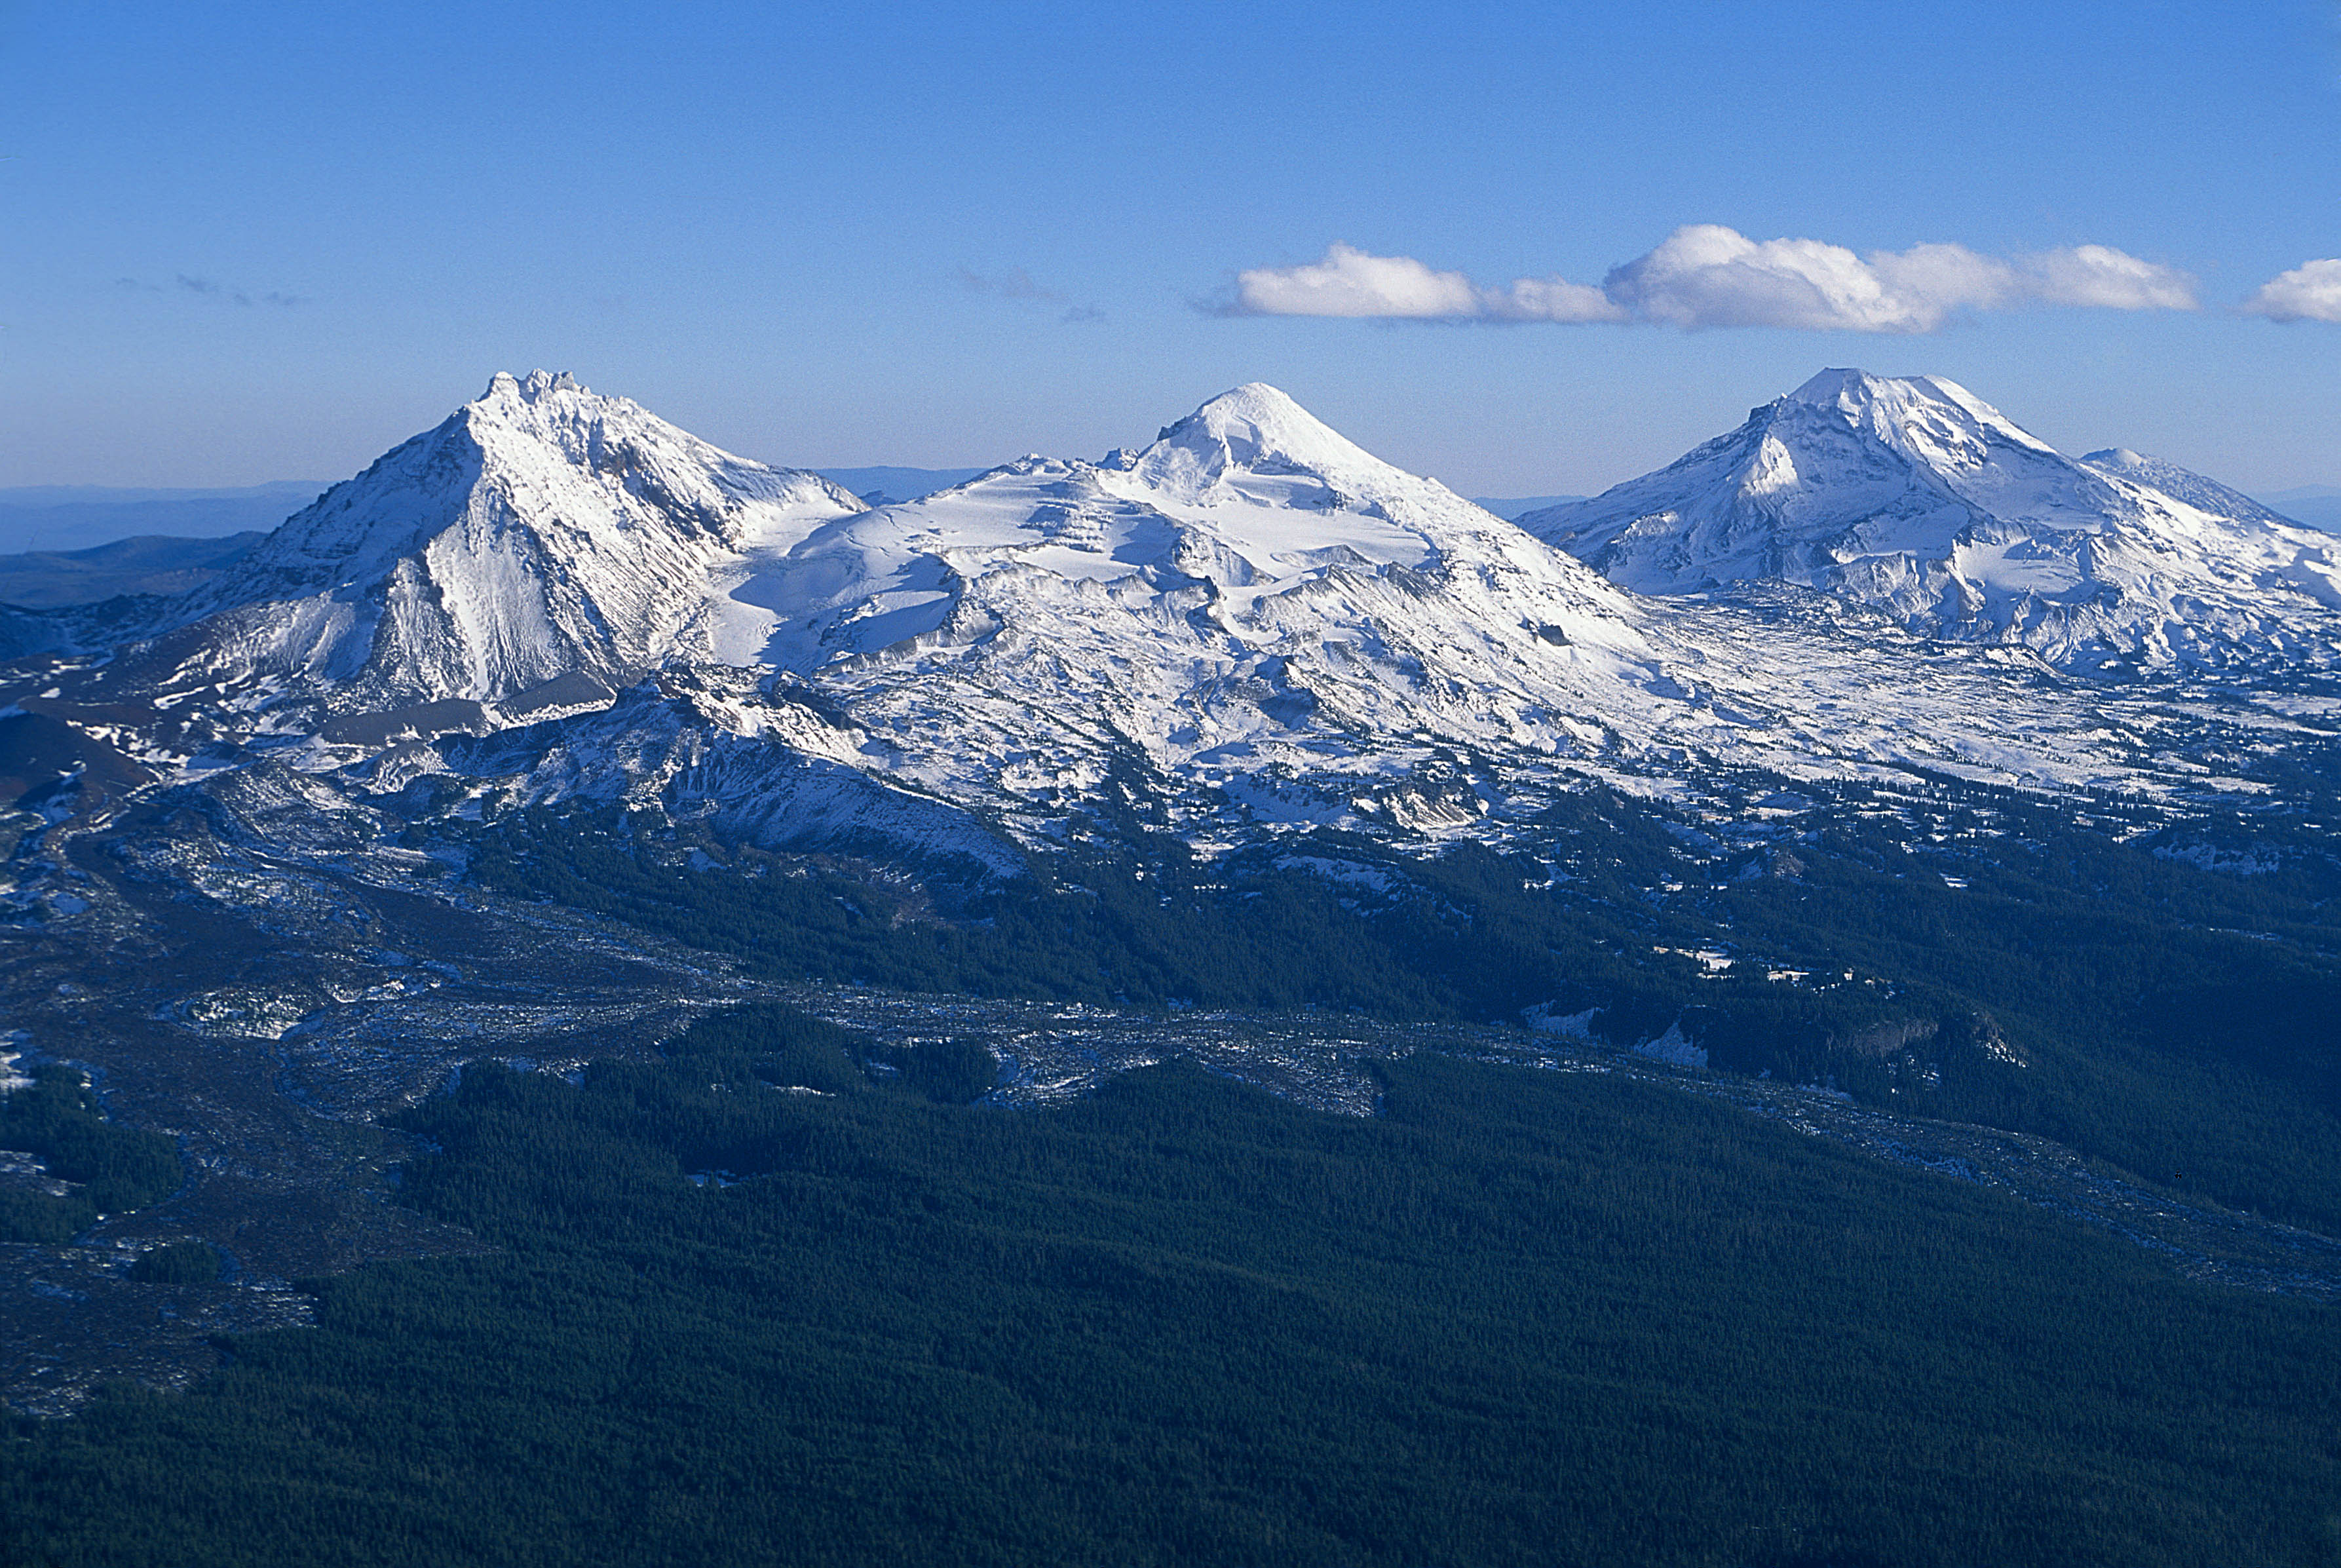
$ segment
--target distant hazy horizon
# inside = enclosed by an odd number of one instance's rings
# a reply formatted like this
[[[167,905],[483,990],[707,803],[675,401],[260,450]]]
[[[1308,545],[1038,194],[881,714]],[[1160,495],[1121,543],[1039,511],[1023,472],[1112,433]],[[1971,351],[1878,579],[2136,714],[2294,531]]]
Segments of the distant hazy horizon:
[[[0,555],[84,551],[134,537],[211,539],[271,529],[334,482],[277,481],[257,485],[218,488],[112,488],[98,486],[0,486]],[[882,489],[890,500],[902,501],[959,483],[986,470],[977,467],[928,469],[894,464],[812,469],[862,497]],[[2316,485],[2253,497],[2296,522],[2341,534],[2341,485]],[[1556,493],[1508,497],[1475,495],[1467,498],[1505,518],[1584,497],[1575,494]]]

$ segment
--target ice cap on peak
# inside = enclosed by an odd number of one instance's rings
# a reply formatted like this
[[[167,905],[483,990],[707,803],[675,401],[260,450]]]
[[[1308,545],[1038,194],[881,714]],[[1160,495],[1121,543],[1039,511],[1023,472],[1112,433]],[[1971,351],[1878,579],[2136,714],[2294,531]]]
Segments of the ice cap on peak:
[[[1940,376],[1886,377],[1848,366],[1823,369],[1788,395],[1787,401],[1809,404],[1850,406],[1887,400],[1950,403],[1972,411],[1984,405],[1967,388]]]
[[[1290,433],[1317,432],[1330,436],[1333,433],[1280,389],[1263,382],[1247,383],[1210,398],[1172,429],[1196,424],[1218,434],[1248,433],[1268,438]]]
[[[1819,404],[1838,402],[1848,391],[1868,391],[1870,384],[1878,379],[1858,368],[1832,367],[1818,372],[1788,395],[1788,401]]]
[[[1204,474],[1218,474],[1230,468],[1258,468],[1263,462],[1326,473],[1364,464],[1378,469],[1385,465],[1305,410],[1287,394],[1266,383],[1243,384],[1208,401],[1185,418],[1164,428],[1141,461],[1155,466],[1195,464]]]
[[[1771,407],[1792,405],[1834,410],[1855,425],[1891,441],[1919,424],[1932,424],[1941,428],[1992,429],[2001,436],[2046,451],[2051,450],[1994,407],[1958,384],[1942,376],[1884,377],[1854,368],[1830,368],[1818,373]]]

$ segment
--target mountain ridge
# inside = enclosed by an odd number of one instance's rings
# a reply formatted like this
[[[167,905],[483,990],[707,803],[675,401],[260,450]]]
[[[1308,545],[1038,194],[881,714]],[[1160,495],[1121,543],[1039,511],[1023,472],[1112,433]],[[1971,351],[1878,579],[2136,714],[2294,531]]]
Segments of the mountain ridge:
[[[203,684],[293,692],[338,712],[446,700],[496,703],[573,673],[620,687],[706,641],[705,605],[694,584],[714,564],[862,504],[839,486],[803,471],[776,469],[722,452],[623,400],[593,395],[567,376],[537,372],[524,379],[500,373],[482,396],[295,514],[232,568],[174,606],[170,649]],[[179,651],[199,626],[199,652]]]
[[[2341,556],[2327,539],[2210,480],[2114,449],[2083,461],[2066,457],[1961,386],[1938,377],[1888,378],[1834,368],[1751,413],[1748,422],[1668,465],[1586,501],[1524,514],[1519,524],[1640,594],[1679,594],[1764,579],[1814,588],[1882,609],[1923,635],[2026,646],[2075,674],[2117,668],[2222,668],[2259,663],[2332,668],[2341,658]]]
[[[1021,855],[1122,832],[1131,811],[1203,854],[1318,827],[1418,844],[1521,834],[1558,799],[1594,781],[1666,796],[1739,770],[1814,780],[1922,771],[2050,789],[2117,788],[2157,798],[2245,785],[2169,748],[2169,721],[2113,691],[2072,684],[2026,643],[1945,643],[1878,609],[1756,580],[1727,598],[1644,596],[1447,488],[1374,458],[1272,387],[1249,383],[1102,460],[1025,456],[914,501],[872,507],[824,479],[724,454],[637,407],[545,373],[495,378],[485,394],[324,495],[222,576],[184,597],[0,616],[22,659],[2,690],[29,714],[86,735],[87,776],[114,794],[222,777],[264,762],[403,816],[594,804],[711,823],[768,844],[847,844],[1000,870]],[[1877,416],[1922,426],[1911,444],[2039,461],[2087,502],[2148,491],[1992,428],[1988,406],[1928,384]],[[1887,489],[1963,524],[1974,508],[1890,453]],[[1843,374],[1808,385],[1807,415],[1838,421],[1866,389]],[[2243,755],[2289,744],[2309,718],[2263,713]]]

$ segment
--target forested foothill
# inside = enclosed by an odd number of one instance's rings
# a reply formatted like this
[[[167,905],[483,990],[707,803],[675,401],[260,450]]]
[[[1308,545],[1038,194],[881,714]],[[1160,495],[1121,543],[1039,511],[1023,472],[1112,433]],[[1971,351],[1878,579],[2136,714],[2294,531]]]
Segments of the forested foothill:
[[[1683,813],[1599,788],[1563,798],[1516,844],[1404,856],[1360,835],[1324,832],[1204,864],[1171,834],[1125,829],[1036,865],[1033,876],[961,894],[846,861],[773,856],[698,840],[643,815],[526,814],[483,833],[473,870],[488,886],[585,909],[733,956],[761,974],[914,990],[1156,1006],[1350,1010],[1388,1018],[1508,1023],[1589,1014],[1589,1029],[1624,1047],[1679,1030],[1718,1070],[1828,1085],[1884,1108],[2039,1134],[2187,1193],[2333,1233],[2341,1223],[2341,871],[2320,820],[2296,813],[2173,820],[2109,796],[2075,804],[1930,778],[1898,791],[1858,784],[1789,797],[1754,783],[1738,812]]]
[[[2341,1553],[2341,1340],[2331,1303],[2188,1279],[2158,1252],[1986,1188],[1881,1162],[1709,1098],[1599,1070],[1539,1072],[1424,1053],[1375,1063],[1377,1115],[1329,1115],[1180,1063],[1121,1075],[1087,1098],[1033,1110],[1000,1104],[991,1053],[951,1034],[893,1044],[763,1003],[719,1010],[640,1060],[516,1073],[484,1056],[396,1121],[415,1148],[395,1198],[488,1249],[314,1279],[314,1326],[224,1340],[221,1369],[174,1393],[115,1385],[65,1421],[11,1417],[0,1452],[0,1562],[47,1564],[597,1563],[2322,1563]],[[429,845],[493,895],[550,901],[721,954],[751,977],[1116,1006],[1574,1027],[1617,1049],[1659,1041],[1690,1073],[1819,1084],[1882,1109],[2042,1134],[2164,1192],[2341,1230],[2334,893],[2320,819],[2185,819],[1922,780],[1902,789],[1749,786],[1734,809],[1679,810],[1601,789],[1563,798],[1529,835],[1417,853],[1322,830],[1203,863],[1170,835],[1123,824],[1009,882],[966,883],[869,856],[764,854],[637,813],[516,814]],[[54,1064],[3,1104],[61,1159],[97,1137],[124,1171],[171,1150],[104,1121],[81,1077]],[[144,1253],[136,1279],[216,1279],[220,1254],[186,1243]]]
[[[2318,1563],[2331,1560],[2341,1466],[2328,1306],[2187,1282],[2137,1248],[1977,1189],[1877,1164],[1702,1100],[1599,1074],[1534,1073],[1420,1056],[1385,1066],[1382,1116],[1329,1117],[1178,1065],[1121,1077],[1091,1099],[1036,1114],[956,1103],[951,1064],[873,1074],[870,1043],[768,1006],[712,1018],[655,1064],[593,1065],[576,1083],[479,1064],[405,1119],[434,1151],[410,1168],[405,1199],[493,1243],[491,1255],[374,1266],[320,1283],[316,1327],[240,1340],[224,1369],[181,1395],[119,1390],[69,1421],[15,1424],[0,1474],[0,1559],[30,1563]]]
[[[85,1074],[66,1064],[51,1063],[35,1067],[29,1083],[0,1095],[0,1148],[27,1157],[37,1165],[0,1186],[0,1243],[64,1243],[87,1228],[100,1214],[139,1208],[166,1196],[180,1185],[183,1173],[177,1148],[167,1136],[107,1121]]]

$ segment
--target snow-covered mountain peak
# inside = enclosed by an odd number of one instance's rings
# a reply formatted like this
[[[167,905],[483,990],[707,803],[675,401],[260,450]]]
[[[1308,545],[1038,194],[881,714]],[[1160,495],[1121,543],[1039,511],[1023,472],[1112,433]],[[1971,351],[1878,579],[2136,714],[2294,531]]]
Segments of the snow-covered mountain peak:
[[[1526,681],[1548,703],[1582,679],[1609,697],[1612,684],[1653,680],[1640,622],[1624,597],[1579,564],[1437,484],[1381,462],[1330,430],[1275,389],[1250,385],[1212,400],[1140,453],[1100,463],[1028,457],[919,500],[833,520],[786,552],[759,555],[732,589],[731,657],[845,682],[998,682],[1003,694],[1069,680],[1086,693],[1066,711],[1101,714],[1096,683],[1129,682],[1149,706],[1130,738],[1151,755],[1191,722],[1179,714],[1244,691],[1239,713],[1201,727],[1220,743],[1310,709],[1310,682],[1360,685],[1356,722],[1376,703],[1411,709],[1419,668],[1469,664],[1490,683],[1439,689],[1480,691]]]
[[[1790,427],[1814,414],[1915,460],[1951,472],[1979,467],[1990,461],[1995,449],[2017,448],[2054,455],[2053,449],[1960,385],[1939,376],[1884,377],[1849,367],[1824,370],[1758,414],[1768,415],[1768,424]]]
[[[581,471],[603,492],[612,512],[631,514],[628,522],[659,524],[707,533],[735,547],[756,545],[776,523],[785,528],[788,520],[770,514],[813,510],[825,516],[862,509],[859,499],[818,475],[744,460],[673,425],[624,398],[594,394],[568,374],[536,370],[523,378],[499,372],[484,394],[457,414],[494,468],[521,484],[542,481],[559,469]]]
[[[1389,467],[1322,423],[1280,390],[1263,383],[1249,383],[1219,395],[1161,432],[1156,442],[1136,456],[1133,465],[1155,484],[1183,488],[1201,488],[1236,471],[1277,474],[1300,469],[1329,479],[1345,471],[1385,469]]]
[[[2091,671],[2304,656],[2323,664],[2341,655],[2341,631],[2326,620],[2341,569],[2329,543],[2289,526],[2260,504],[2175,466],[2119,450],[2068,459],[1963,387],[1940,377],[1890,378],[1833,368],[1752,413],[1745,424],[1661,469],[1587,501],[1523,515],[1519,525],[1590,563],[1614,582],[1645,593],[1696,592],[1733,582],[1780,580],[1872,604],[1927,634],[2027,644],[2067,667]]]
[[[553,800],[651,803],[768,844],[954,845],[1065,843],[1127,807],[1216,845],[1313,824],[1430,837],[1533,816],[1583,775],[1688,781],[1716,765],[1858,767],[1908,758],[2094,781],[2107,767],[2096,708],[2074,704],[2077,739],[2041,738],[2027,654],[1948,654],[1796,594],[1753,594],[1752,604],[1652,604],[1439,484],[1374,458],[1267,386],[1243,386],[1204,405],[1138,454],[1099,463],[1028,456],[915,501],[871,509],[811,475],[745,462],[563,375],[509,376],[290,521],[191,618],[34,683],[94,714],[154,714],[154,765],[212,770],[241,755],[279,757],[382,797],[451,774],[408,799],[463,800],[465,812]],[[2209,635],[2281,634],[2282,614],[2218,620],[2246,590],[2272,602],[2305,562],[2262,555],[2243,576],[2194,577],[2182,543],[2233,526],[2159,492],[1996,434],[1988,409],[1937,384],[1846,374],[1762,408],[1747,426],[1629,489],[1624,534],[1710,582],[1741,554],[1808,572],[1813,584],[1939,616],[1952,635],[1989,624],[2059,656],[2114,634],[2097,610],[2146,608],[2166,654],[2181,608]],[[2130,507],[2074,541],[2009,521],[1974,498],[2029,463]],[[1982,440],[1985,459],[1965,472],[1886,438],[1937,425]]]
[[[1896,389],[1915,387],[1923,384],[1918,380],[1890,380],[1851,366],[1824,368],[1785,396],[1787,402],[1820,407],[1834,407],[1849,412],[1863,409],[1877,402],[1881,394],[1890,397]]]
[[[1957,383],[1938,376],[1888,377],[1853,367],[1831,367],[1819,372],[1785,396],[1785,402],[1818,406],[1832,406],[1850,414],[1866,415],[1874,410],[1886,414],[1904,414],[1937,404],[1953,407],[1972,418],[2008,424],[2004,415]]]
[[[1442,509],[1451,492],[1377,458],[1318,419],[1280,389],[1254,382],[1226,392],[1161,431],[1155,442],[1136,454],[1121,453],[1107,460],[1108,470],[1130,476],[1122,490],[1190,507],[1239,504],[1354,511]]]
[[[593,394],[568,375],[495,376],[483,395],[289,519],[240,564],[186,603],[182,641],[202,647],[191,674],[235,685],[253,681],[344,711],[455,699],[493,704],[573,674],[603,684],[626,684],[676,654],[706,651],[710,574],[748,552],[788,547],[827,520],[862,510],[861,501],[820,476],[744,460],[689,434],[624,399]]]
[[[538,368],[523,379],[503,370],[494,374],[479,401],[484,403],[503,399],[533,402],[549,393],[585,391],[569,372],[552,373]]]
[[[537,371],[523,378],[499,372],[483,394],[435,428],[407,441],[280,526],[235,572],[216,582],[194,606],[198,614],[258,600],[295,598],[321,591],[362,595],[400,560],[433,550],[448,562],[518,547],[524,537],[563,563],[596,554],[638,554],[654,535],[692,550],[751,548],[802,534],[812,523],[862,509],[860,500],[815,474],[775,468],[732,454],[660,419],[626,399],[596,394],[569,375]]]
[[[1328,426],[1279,389],[1254,382],[1221,394],[1161,432],[1155,442],[1139,452],[1112,454],[1095,472],[1106,493],[1162,513],[1245,559],[1265,577],[1284,578],[1294,567],[1321,565],[1330,554],[1348,552],[1362,562],[1420,567],[1437,561],[1506,557],[1526,543],[1515,529],[1436,482],[1386,463]]]

